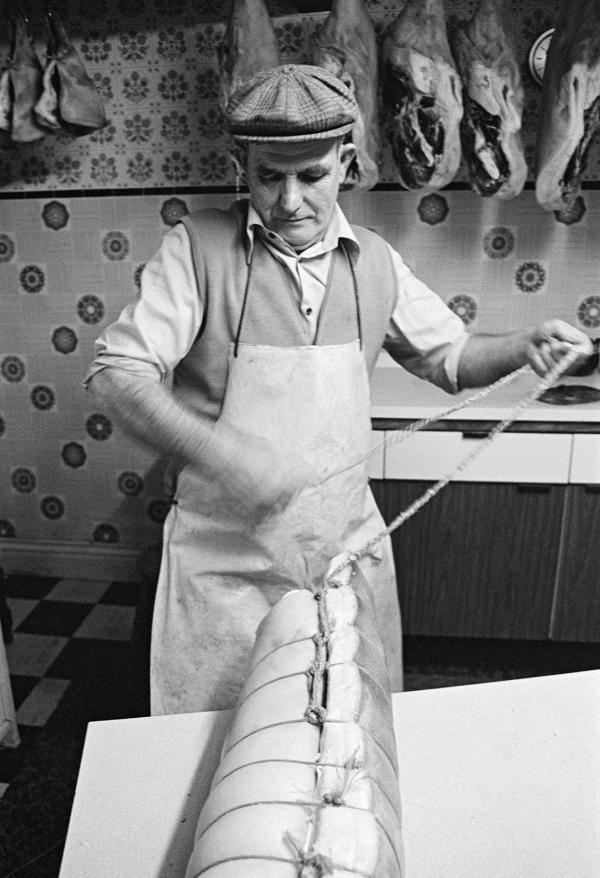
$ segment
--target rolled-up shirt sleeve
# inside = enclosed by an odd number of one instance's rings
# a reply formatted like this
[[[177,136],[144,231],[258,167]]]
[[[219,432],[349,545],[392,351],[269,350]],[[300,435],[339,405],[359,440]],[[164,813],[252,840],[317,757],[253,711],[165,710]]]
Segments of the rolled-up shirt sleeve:
[[[397,281],[397,298],[384,344],[385,350],[400,364],[410,372],[452,393],[458,390],[458,365],[461,353],[469,337],[463,321],[454,312],[450,310],[440,297],[416,277],[397,252],[390,247]]]
[[[203,296],[197,288],[188,234],[183,224],[177,224],[165,236],[156,254],[146,264],[140,276],[140,289],[135,301],[125,307],[116,321],[106,328],[95,342],[95,357],[84,379],[84,386],[88,385],[93,376],[106,367],[115,367],[140,376],[152,378],[158,382],[167,380],[176,366],[190,349],[201,326],[204,310]]]

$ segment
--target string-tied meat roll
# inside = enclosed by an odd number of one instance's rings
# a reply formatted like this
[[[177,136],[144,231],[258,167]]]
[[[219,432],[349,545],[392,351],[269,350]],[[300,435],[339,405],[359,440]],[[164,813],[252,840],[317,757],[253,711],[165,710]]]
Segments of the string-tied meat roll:
[[[209,795],[200,815],[186,878],[321,878],[403,878],[403,864],[397,760],[388,677],[382,644],[376,627],[370,588],[356,564],[324,582],[319,591],[299,590],[286,594],[271,610],[259,628],[249,667],[249,673],[235,711]]]

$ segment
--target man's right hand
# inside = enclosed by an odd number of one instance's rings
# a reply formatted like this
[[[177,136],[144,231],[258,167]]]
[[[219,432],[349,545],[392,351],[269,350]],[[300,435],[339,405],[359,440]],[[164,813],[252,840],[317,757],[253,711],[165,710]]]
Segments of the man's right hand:
[[[308,483],[308,468],[294,457],[286,454],[286,450],[278,447],[267,439],[245,432],[221,420],[216,425],[210,438],[203,443],[198,461],[198,468],[211,474],[227,496],[239,501],[241,509],[263,516],[284,508]]]
[[[267,439],[243,432],[222,419],[216,423],[185,407],[164,384],[114,368],[106,368],[95,375],[90,385],[96,404],[106,410],[137,438],[210,476],[228,499],[239,502],[241,513],[262,517],[287,505],[306,483],[307,468],[297,459]]]

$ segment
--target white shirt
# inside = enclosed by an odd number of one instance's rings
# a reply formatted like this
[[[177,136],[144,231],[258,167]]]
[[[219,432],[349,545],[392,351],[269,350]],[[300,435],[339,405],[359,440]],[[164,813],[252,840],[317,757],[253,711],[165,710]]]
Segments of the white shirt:
[[[398,296],[386,339],[386,347],[393,356],[395,343],[402,343],[407,336],[416,349],[429,350],[438,347],[444,350],[444,369],[452,389],[456,391],[458,361],[468,337],[462,320],[443,303],[440,298],[413,274],[397,252],[388,245],[397,279]],[[262,229],[262,240],[273,256],[288,267],[297,284],[298,306],[302,315],[312,329],[312,341],[316,335],[320,310],[324,300],[332,252],[337,248],[340,236],[358,243],[350,225],[340,207],[336,204],[332,220],[323,238],[304,250],[298,253],[277,234],[267,229],[255,209],[250,204],[246,231],[252,242],[255,228]]]

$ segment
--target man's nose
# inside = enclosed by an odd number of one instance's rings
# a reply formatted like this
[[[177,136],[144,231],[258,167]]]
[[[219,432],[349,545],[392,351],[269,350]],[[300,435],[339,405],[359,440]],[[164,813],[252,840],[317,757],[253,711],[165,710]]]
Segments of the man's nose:
[[[295,176],[286,176],[281,184],[280,193],[279,198],[282,210],[287,214],[292,214],[298,210],[302,202],[301,184]]]

